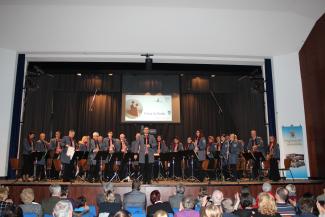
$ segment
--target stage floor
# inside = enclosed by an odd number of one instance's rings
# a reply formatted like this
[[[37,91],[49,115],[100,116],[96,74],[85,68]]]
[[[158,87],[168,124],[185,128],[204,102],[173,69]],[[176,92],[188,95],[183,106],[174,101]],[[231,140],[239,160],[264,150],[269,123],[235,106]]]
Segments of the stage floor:
[[[173,181],[161,181],[157,182],[155,181],[150,184],[141,185],[141,191],[147,195],[147,201],[150,201],[149,198],[151,191],[156,190],[161,191],[161,200],[168,200],[169,196],[175,193],[175,186],[179,183],[185,184],[185,195],[190,195],[197,196],[201,186],[206,186],[209,195],[216,189],[220,189],[224,193],[225,197],[233,197],[235,193],[240,191],[241,186],[248,185],[253,196],[257,196],[262,190],[263,181],[254,181],[242,180],[239,182],[221,182],[219,181],[203,182]],[[20,203],[19,195],[22,190],[27,187],[33,188],[35,192],[35,201],[40,203],[43,198],[49,197],[48,185],[57,184],[69,186],[69,197],[76,198],[82,195],[88,199],[89,204],[96,204],[96,195],[102,192],[101,183],[92,183],[76,181],[74,182],[46,181],[48,182],[21,182],[14,180],[0,180],[0,184],[10,187],[10,196],[16,203]],[[288,184],[294,184],[296,187],[298,197],[302,196],[305,192],[309,192],[318,195],[322,193],[325,186],[324,180],[282,180],[278,182],[270,182],[273,187],[273,191],[275,191],[277,187],[284,186]],[[131,182],[121,182],[117,183],[114,183],[116,193],[123,195],[131,190]]]

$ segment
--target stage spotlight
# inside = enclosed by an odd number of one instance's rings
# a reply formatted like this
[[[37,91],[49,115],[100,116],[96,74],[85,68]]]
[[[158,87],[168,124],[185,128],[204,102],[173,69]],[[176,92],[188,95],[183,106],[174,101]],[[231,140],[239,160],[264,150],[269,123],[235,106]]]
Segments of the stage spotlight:
[[[75,74],[80,77],[81,76],[83,75],[80,73]]]
[[[181,76],[181,77],[185,75],[183,73],[179,75]]]
[[[211,78],[214,78],[216,76],[213,74],[212,73]]]
[[[113,76],[113,73],[110,73],[107,75],[112,76]]]

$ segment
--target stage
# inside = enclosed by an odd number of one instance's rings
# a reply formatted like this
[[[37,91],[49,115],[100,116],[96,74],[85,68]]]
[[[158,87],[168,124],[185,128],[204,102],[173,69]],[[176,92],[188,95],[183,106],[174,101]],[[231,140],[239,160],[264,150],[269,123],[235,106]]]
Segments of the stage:
[[[149,196],[152,190],[158,190],[161,192],[162,200],[168,200],[169,196],[175,193],[175,186],[179,183],[184,184],[186,189],[185,195],[197,195],[201,186],[206,186],[208,190],[208,194],[210,194],[216,189],[221,189],[224,193],[225,197],[233,197],[234,194],[240,190],[241,186],[248,185],[253,195],[256,196],[261,190],[263,182],[255,181],[225,182],[214,181],[208,182],[199,182],[195,183],[191,182],[163,181],[154,182],[150,185],[141,185],[141,191],[147,194],[147,202],[149,202]],[[35,201],[39,202],[44,198],[50,197],[48,187],[52,184],[69,185],[69,197],[76,198],[82,195],[88,199],[88,204],[96,204],[96,195],[102,191],[101,183],[95,183],[81,182],[77,181],[72,183],[68,182],[53,181],[47,182],[18,182],[14,180],[0,180],[0,184],[10,187],[10,198],[16,203],[20,203],[20,199],[19,196],[22,189],[29,187],[33,188],[35,192]],[[285,180],[277,182],[271,182],[274,192],[277,187],[284,186],[291,183],[296,186],[298,197],[302,196],[303,193],[308,192],[318,195],[322,193],[325,186],[324,180]],[[131,190],[131,182],[125,182],[121,183],[115,183],[115,191],[122,195]]]

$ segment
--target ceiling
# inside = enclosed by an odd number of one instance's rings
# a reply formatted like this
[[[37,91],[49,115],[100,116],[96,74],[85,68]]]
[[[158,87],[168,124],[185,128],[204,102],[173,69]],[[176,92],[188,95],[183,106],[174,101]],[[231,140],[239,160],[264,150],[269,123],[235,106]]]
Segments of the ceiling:
[[[19,52],[57,54],[104,54],[111,53],[138,54],[146,52],[165,55],[214,56],[269,57],[299,51],[316,21],[325,11],[325,0],[184,0],[118,0],[55,0],[0,0],[0,47],[15,50]]]

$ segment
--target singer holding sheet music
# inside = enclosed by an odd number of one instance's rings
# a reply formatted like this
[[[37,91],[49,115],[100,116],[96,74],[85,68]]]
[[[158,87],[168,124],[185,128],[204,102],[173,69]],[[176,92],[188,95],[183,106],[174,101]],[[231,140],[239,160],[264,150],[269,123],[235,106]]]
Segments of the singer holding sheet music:
[[[72,157],[68,151],[69,149],[72,150],[75,148],[75,140],[74,142],[75,131],[71,129],[70,131],[69,129],[69,135],[62,138],[61,144],[62,150],[60,159],[63,166],[63,181],[71,181],[74,177],[73,173],[74,169],[74,165],[72,159]]]
[[[154,162],[154,154],[156,150],[157,146],[157,142],[154,136],[149,134],[149,127],[145,127],[143,131],[144,131],[144,135],[141,135],[140,141],[139,152],[139,161],[141,169],[141,172],[143,176],[143,183],[146,184],[151,184],[152,172],[152,166]]]

